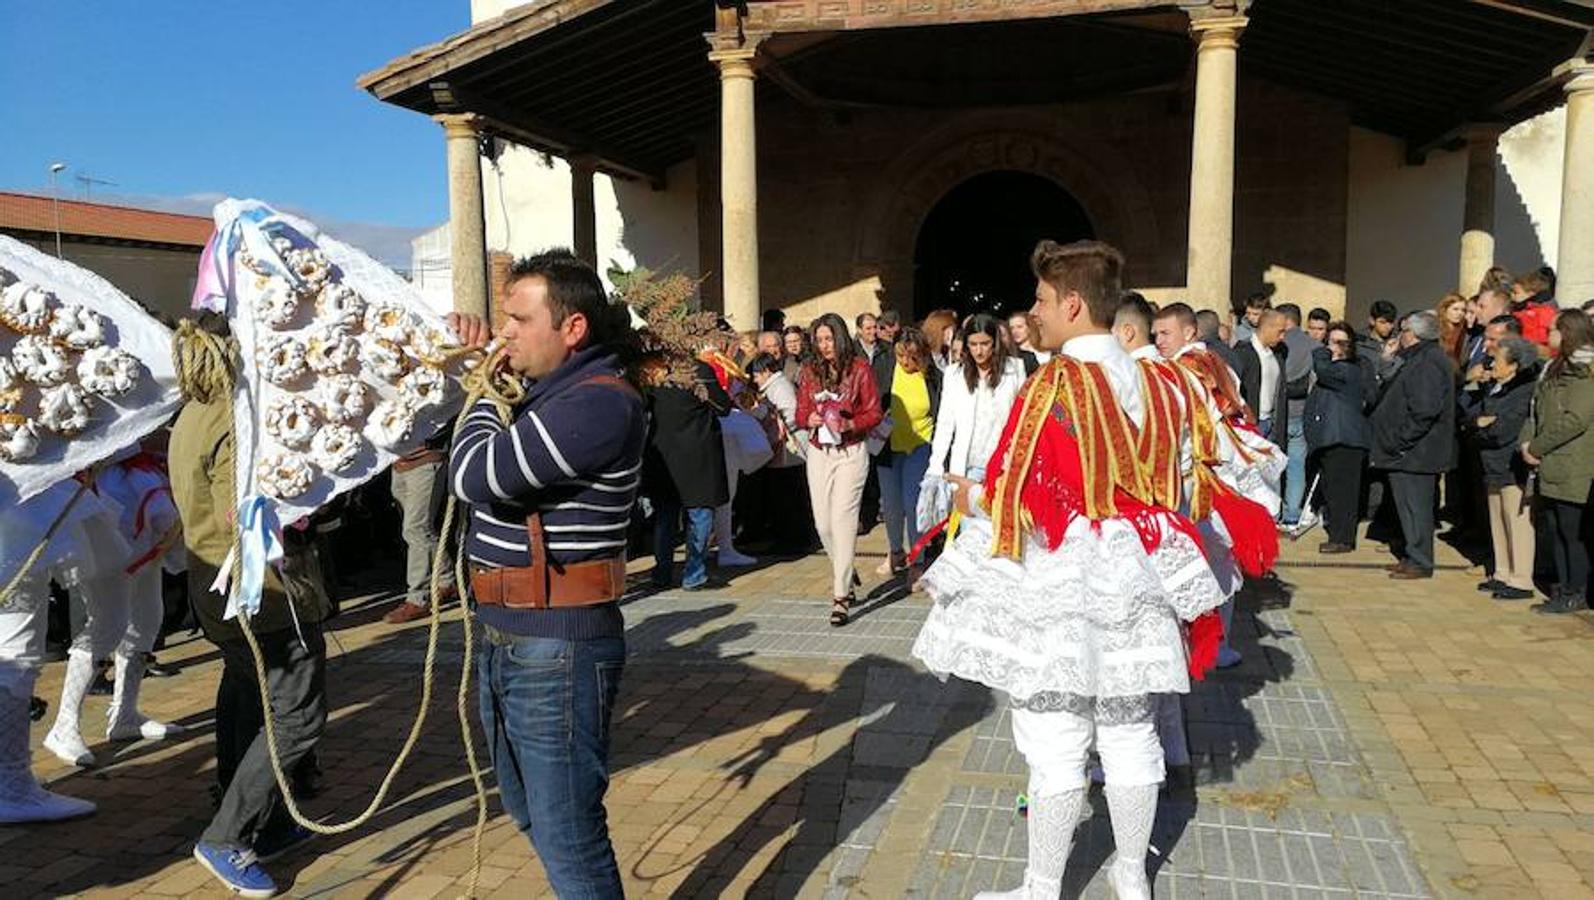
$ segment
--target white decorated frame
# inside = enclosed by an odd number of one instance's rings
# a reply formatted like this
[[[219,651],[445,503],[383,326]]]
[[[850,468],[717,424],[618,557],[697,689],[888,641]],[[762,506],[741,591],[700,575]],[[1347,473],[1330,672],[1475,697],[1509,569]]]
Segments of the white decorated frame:
[[[214,216],[220,234],[237,233],[240,240],[230,253],[218,245],[214,263],[224,268],[223,280],[228,286],[228,317],[240,347],[242,377],[235,397],[235,426],[238,452],[236,474],[239,503],[259,494],[273,502],[279,522],[285,526],[302,519],[337,496],[371,479],[402,455],[418,448],[456,415],[464,398],[458,380],[462,364],[456,359],[442,368],[447,389],[443,403],[419,410],[408,440],[389,450],[373,440],[372,411],[380,401],[398,401],[398,385],[374,372],[362,355],[344,370],[364,383],[371,396],[366,415],[351,424],[365,442],[352,467],[337,473],[318,465],[308,491],[293,497],[274,497],[263,487],[258,469],[264,458],[277,453],[303,453],[285,446],[268,432],[265,419],[273,404],[294,395],[320,405],[323,376],[312,371],[286,388],[264,378],[257,353],[269,335],[290,335],[303,342],[323,321],[316,313],[313,294],[304,297],[291,324],[278,328],[259,320],[256,306],[262,298],[258,275],[246,267],[239,251],[245,245],[262,248],[271,246],[270,235],[287,236],[298,246],[317,246],[333,268],[333,277],[357,292],[370,307],[388,304],[401,306],[423,327],[455,346],[459,342],[443,318],[430,309],[415,286],[363,252],[324,233],[305,220],[275,211],[259,201],[230,199],[217,205]]]
[[[91,404],[90,422],[84,430],[70,438],[41,430],[37,454],[23,461],[0,460],[0,505],[9,506],[34,496],[69,477],[138,443],[171,419],[180,402],[172,356],[172,332],[106,279],[77,265],[46,254],[21,242],[0,234],[0,267],[18,281],[34,284],[53,295],[58,304],[77,304],[100,314],[105,321],[104,345],[121,348],[140,362],[139,378],[132,391],[118,397],[95,397]],[[21,334],[0,325],[0,353],[9,358]],[[19,411],[22,415],[37,415],[37,387],[28,386],[30,392]],[[82,353],[69,351],[70,383],[78,380],[75,368]]]

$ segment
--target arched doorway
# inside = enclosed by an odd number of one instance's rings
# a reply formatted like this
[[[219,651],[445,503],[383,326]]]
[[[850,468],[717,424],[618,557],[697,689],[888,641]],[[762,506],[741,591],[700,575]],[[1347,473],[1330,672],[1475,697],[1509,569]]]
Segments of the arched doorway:
[[[980,311],[1008,312],[1030,306],[1035,285],[1028,262],[1037,241],[1048,238],[1064,243],[1094,237],[1095,231],[1084,209],[1071,194],[1047,178],[1023,171],[997,170],[973,176],[948,191],[925,216],[915,246],[914,313],[918,320],[936,308],[950,308],[964,314]]]

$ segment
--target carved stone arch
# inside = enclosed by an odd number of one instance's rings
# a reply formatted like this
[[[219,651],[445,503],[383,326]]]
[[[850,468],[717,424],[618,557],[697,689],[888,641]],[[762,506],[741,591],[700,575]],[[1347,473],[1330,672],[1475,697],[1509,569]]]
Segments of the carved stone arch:
[[[1067,118],[1040,114],[982,111],[963,115],[930,132],[899,155],[883,172],[860,220],[855,256],[860,271],[878,272],[886,288],[886,303],[906,313],[911,309],[914,248],[921,228],[932,208],[956,186],[977,175],[993,171],[1021,171],[1045,178],[1069,193],[1082,205],[1098,237],[1123,250],[1133,271],[1135,259],[1153,260],[1159,247],[1157,216],[1150,197],[1139,179],[1114,147],[1079,130],[1062,135]]]

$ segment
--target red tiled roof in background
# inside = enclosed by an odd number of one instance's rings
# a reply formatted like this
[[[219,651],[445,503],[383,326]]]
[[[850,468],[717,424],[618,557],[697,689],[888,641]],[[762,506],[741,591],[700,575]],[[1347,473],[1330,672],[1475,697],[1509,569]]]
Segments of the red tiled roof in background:
[[[77,235],[81,236],[189,246],[202,249],[214,229],[213,220],[204,217],[62,199],[60,203],[60,231],[65,236]],[[53,233],[56,228],[54,201],[48,197],[0,191],[0,230],[9,229]]]

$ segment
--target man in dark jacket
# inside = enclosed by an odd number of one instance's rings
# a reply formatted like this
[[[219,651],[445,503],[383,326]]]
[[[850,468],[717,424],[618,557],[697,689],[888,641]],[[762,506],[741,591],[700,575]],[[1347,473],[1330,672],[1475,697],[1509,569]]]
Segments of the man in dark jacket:
[[[1259,432],[1282,449],[1287,444],[1288,410],[1288,384],[1286,373],[1287,350],[1283,342],[1288,320],[1278,310],[1264,310],[1253,334],[1234,346],[1241,396],[1254,414]]]
[[[645,464],[646,490],[655,507],[655,567],[652,573],[653,585],[663,588],[673,585],[673,554],[683,512],[686,520],[686,555],[681,587],[686,590],[700,590],[708,585],[707,556],[716,508],[730,501],[720,417],[729,414],[732,402],[706,363],[696,362],[695,385],[691,389],[667,383],[649,391],[650,429]]]
[[[1200,310],[1195,312],[1198,333],[1196,339],[1203,343],[1206,348],[1218,356],[1233,370],[1237,369],[1238,363],[1231,346],[1221,338],[1220,331],[1221,321],[1216,311],[1210,310]]]
[[[1399,332],[1399,368],[1382,386],[1380,399],[1371,416],[1373,431],[1372,465],[1386,470],[1405,544],[1400,562],[1390,568],[1390,576],[1399,579],[1430,578],[1433,571],[1434,509],[1438,475],[1452,467],[1455,453],[1455,376],[1450,360],[1438,343],[1439,327],[1436,315],[1428,310],[1408,315]]]

